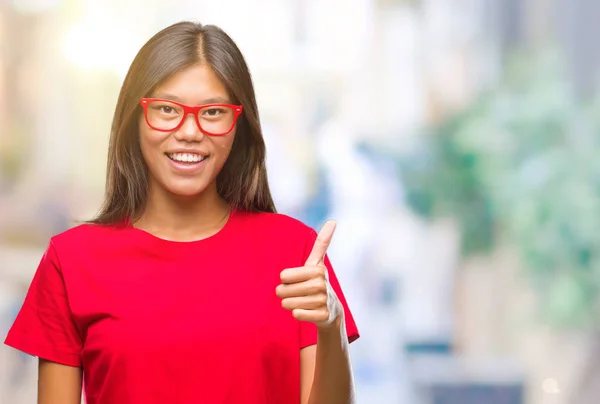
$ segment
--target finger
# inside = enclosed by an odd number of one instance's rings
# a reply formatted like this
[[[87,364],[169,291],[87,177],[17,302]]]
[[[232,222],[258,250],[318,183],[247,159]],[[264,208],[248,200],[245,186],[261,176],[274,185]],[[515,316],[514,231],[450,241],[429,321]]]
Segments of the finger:
[[[300,321],[305,321],[314,323],[318,324],[327,323],[329,320],[330,314],[328,309],[325,308],[321,309],[313,310],[299,309],[295,309],[292,311],[293,317]]]
[[[318,309],[327,307],[327,293],[319,293],[321,294],[306,296],[284,298],[281,303],[283,308],[287,310],[301,309],[310,310]]]
[[[307,296],[316,295],[324,293],[327,293],[327,285],[325,279],[321,278],[315,278],[310,280],[298,283],[290,284],[282,284],[277,286],[276,291],[277,296],[283,299],[285,298]]]
[[[312,249],[311,253],[306,261],[306,265],[315,266],[323,262],[323,261],[332,238],[336,227],[336,221],[330,220],[325,223],[318,234]]]
[[[282,283],[287,284],[297,283],[320,277],[325,277],[326,271],[326,267],[322,266],[309,266],[294,268],[290,268],[283,270],[280,274],[280,278]]]

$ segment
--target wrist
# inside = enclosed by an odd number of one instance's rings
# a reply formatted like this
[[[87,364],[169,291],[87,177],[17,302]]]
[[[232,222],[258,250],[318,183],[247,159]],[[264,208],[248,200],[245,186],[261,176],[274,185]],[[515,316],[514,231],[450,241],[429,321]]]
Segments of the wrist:
[[[321,352],[337,351],[340,349],[344,350],[344,348],[347,344],[347,339],[344,318],[341,316],[334,319],[331,323],[322,325],[317,327],[317,346],[321,348],[316,349]]]
[[[343,314],[341,314],[336,317],[330,322],[317,325],[317,329],[320,334],[338,334],[342,332],[343,326]]]

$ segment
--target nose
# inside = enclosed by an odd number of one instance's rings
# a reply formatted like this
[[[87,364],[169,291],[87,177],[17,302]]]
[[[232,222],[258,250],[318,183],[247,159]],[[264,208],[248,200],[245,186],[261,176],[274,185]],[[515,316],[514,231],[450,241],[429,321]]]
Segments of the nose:
[[[196,141],[197,142],[201,141],[204,137],[204,135],[200,129],[196,120],[195,116],[192,114],[188,114],[184,119],[184,121],[179,129],[175,133],[174,135],[177,140],[192,142]]]

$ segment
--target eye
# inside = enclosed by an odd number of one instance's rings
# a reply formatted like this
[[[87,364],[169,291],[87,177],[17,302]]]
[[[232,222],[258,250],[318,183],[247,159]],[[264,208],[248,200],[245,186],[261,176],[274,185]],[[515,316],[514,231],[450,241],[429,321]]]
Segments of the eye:
[[[212,108],[208,108],[202,111],[203,113],[203,115],[210,117],[216,117],[224,113],[224,111],[222,108],[210,107]]]
[[[180,111],[179,107],[171,103],[167,102],[157,101],[153,101],[155,102],[150,103],[149,107],[155,113],[163,115],[167,115],[178,114]]]

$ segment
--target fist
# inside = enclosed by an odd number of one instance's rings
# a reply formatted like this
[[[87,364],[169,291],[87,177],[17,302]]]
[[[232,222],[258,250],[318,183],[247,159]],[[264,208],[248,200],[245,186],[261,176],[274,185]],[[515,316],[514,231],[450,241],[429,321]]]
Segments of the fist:
[[[287,268],[280,273],[281,283],[276,289],[276,293],[282,300],[282,307],[291,311],[296,320],[311,322],[320,327],[329,327],[344,314],[341,304],[329,282],[327,269],[324,262],[326,253],[331,241],[336,225],[334,221],[327,221],[318,234],[311,252],[304,266],[296,268]]]

